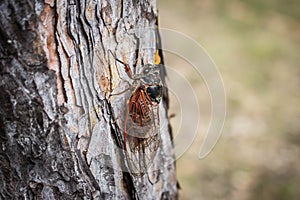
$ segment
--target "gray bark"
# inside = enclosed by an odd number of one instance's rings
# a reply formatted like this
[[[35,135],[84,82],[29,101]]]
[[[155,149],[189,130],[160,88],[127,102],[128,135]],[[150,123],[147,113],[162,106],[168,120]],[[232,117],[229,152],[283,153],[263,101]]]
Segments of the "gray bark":
[[[155,1],[92,1],[60,0],[56,1],[4,0],[0,3],[0,149],[0,199],[177,199],[177,184],[171,131],[167,117],[168,101],[167,90],[165,86],[159,113],[161,127],[159,135],[161,142],[148,172],[137,176],[131,173],[123,147],[124,137],[118,116],[127,105],[126,96],[133,90],[126,90],[130,82],[124,70],[108,52],[113,51],[117,58],[129,64],[136,72],[143,68],[143,63],[155,63],[154,54],[160,47],[160,41],[157,29],[157,14]],[[166,74],[161,70],[163,79]],[[137,61],[136,69],[132,66]]]

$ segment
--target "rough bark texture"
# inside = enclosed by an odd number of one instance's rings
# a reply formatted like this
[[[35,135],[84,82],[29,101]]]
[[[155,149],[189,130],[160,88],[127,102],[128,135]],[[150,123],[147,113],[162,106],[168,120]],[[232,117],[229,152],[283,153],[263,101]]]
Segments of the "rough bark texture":
[[[117,123],[117,115],[125,105],[123,94],[112,96],[112,92],[124,89],[127,82],[121,81],[126,75],[122,69],[118,70],[113,57],[109,55],[108,50],[115,52],[118,58],[131,65],[138,59],[138,67],[142,67],[142,63],[154,63],[154,55],[159,45],[159,39],[156,28],[157,14],[155,1],[92,1],[60,0],[56,1],[4,0],[0,3],[0,158],[0,199],[177,199],[177,183],[171,135],[167,117],[167,94],[165,89],[160,111],[161,124],[166,124],[160,134],[161,139],[160,146],[154,160],[153,170],[142,176],[134,176],[127,170],[126,158],[122,149],[123,133]],[[138,56],[131,55],[139,48]]]

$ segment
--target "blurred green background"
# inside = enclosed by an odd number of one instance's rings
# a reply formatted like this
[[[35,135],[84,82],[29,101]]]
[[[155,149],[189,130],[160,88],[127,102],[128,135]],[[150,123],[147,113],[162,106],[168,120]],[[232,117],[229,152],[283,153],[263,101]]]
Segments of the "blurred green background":
[[[300,78],[300,0],[267,0],[263,1],[255,0],[217,0],[213,1],[207,0],[158,0],[157,5],[160,17],[160,27],[174,29],[192,37],[206,49],[218,67],[223,79],[227,97],[227,116],[222,136],[209,156],[202,160],[198,159],[199,149],[203,137],[198,136],[190,149],[177,161],[177,172],[180,185],[180,199],[229,200],[300,200]],[[201,114],[205,125],[209,121],[210,114],[209,109],[205,109],[205,105],[209,103],[209,98],[202,98],[199,108],[204,107]],[[181,71],[189,78],[194,88],[204,89],[205,87],[202,80],[193,80],[192,72]],[[180,70],[180,66],[166,55],[166,63]],[[207,129],[207,125],[199,129],[202,136]],[[176,113],[176,105],[171,105],[171,113]],[[176,130],[176,118],[171,120]]]

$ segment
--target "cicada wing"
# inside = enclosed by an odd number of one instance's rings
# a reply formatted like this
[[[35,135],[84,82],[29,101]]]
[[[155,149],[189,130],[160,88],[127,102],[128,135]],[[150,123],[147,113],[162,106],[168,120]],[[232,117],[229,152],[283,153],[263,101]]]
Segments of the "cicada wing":
[[[137,138],[129,136],[126,142],[126,147],[125,152],[128,166],[131,173],[135,175],[142,175],[146,173],[153,163],[153,160],[155,156],[158,149],[160,143],[160,139],[159,135],[155,135],[145,139],[139,138]]]
[[[122,132],[123,132],[124,150],[129,169],[132,173],[138,175],[142,175],[147,172],[152,163],[158,149],[160,142],[160,131],[159,108],[159,104],[155,104],[151,102],[144,92],[145,91],[137,90],[128,98],[124,107],[117,120]]]
[[[159,104],[154,103],[150,100],[145,91],[141,90],[137,90],[131,97],[128,102],[126,114],[123,118],[124,118],[124,132],[128,135],[139,138],[147,138],[159,134],[160,129],[159,114]]]

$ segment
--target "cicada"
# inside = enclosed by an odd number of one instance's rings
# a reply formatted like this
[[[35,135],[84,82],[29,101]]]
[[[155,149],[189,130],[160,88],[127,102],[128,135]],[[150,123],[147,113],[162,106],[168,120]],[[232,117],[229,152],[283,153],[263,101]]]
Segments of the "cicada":
[[[160,143],[160,130],[159,107],[162,98],[163,86],[160,74],[161,66],[154,64],[148,64],[140,66],[140,73],[133,74],[129,65],[118,59],[111,53],[114,56],[115,60],[122,64],[127,75],[131,81],[130,86],[126,91],[128,95],[125,95],[125,105],[120,115],[118,115],[118,124],[123,133],[123,147],[129,168],[132,174],[142,174],[146,173],[152,162]]]

